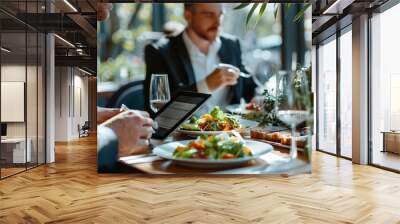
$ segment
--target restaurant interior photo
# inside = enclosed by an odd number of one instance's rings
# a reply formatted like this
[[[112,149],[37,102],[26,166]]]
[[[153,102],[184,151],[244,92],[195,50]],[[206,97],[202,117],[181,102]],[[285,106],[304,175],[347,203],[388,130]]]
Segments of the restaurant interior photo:
[[[400,92],[400,70],[396,55],[400,50],[397,24],[400,19],[400,2],[396,0],[374,0],[254,1],[223,2],[99,0],[0,0],[0,113],[1,133],[0,156],[0,223],[329,223],[400,223],[400,103],[396,97]]]

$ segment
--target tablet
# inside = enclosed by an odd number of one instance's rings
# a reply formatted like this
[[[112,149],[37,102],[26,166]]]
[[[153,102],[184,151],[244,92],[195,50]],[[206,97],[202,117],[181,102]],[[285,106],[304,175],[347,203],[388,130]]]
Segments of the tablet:
[[[202,106],[211,95],[202,93],[190,92],[180,92],[159,111],[153,116],[153,120],[157,123],[157,127],[152,137],[152,138],[157,139],[164,139],[177,128],[194,113],[198,109]]]

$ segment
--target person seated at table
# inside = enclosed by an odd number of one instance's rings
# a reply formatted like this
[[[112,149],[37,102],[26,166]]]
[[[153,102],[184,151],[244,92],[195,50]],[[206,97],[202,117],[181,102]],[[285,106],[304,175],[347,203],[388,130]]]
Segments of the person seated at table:
[[[120,171],[118,165],[117,167],[119,157],[129,155],[136,151],[140,151],[142,147],[147,147],[148,141],[152,134],[152,128],[153,120],[149,118],[149,114],[145,111],[129,110],[121,112],[119,108],[107,108],[97,107],[97,122],[98,126],[97,133],[97,162],[98,172],[102,173],[107,172],[116,172]],[[108,19],[111,10],[113,6],[111,3],[97,3],[97,20],[102,21]]]
[[[209,93],[213,95],[203,108],[203,112],[209,112],[213,106],[219,105],[223,110],[227,104],[240,103],[240,98],[245,98],[248,102],[254,95],[255,89],[255,85],[252,79],[246,79],[239,76],[240,71],[246,72],[241,57],[241,47],[238,39],[230,35],[226,35],[220,34],[220,25],[223,14],[223,8],[221,3],[184,3],[184,15],[187,25],[184,31],[173,37],[166,37],[145,47],[146,76],[144,85],[145,93],[145,109],[151,113],[149,102],[149,94],[151,74],[168,74],[170,89],[173,93],[182,90]],[[239,69],[216,68],[219,63],[223,63],[233,65]]]
[[[117,162],[120,157],[129,155],[136,151],[140,151],[143,147],[147,147],[148,140],[152,134],[152,128],[153,120],[149,118],[149,114],[147,112],[135,110],[129,110],[121,112],[117,109],[102,108],[99,106],[98,111],[97,150],[97,165],[99,173],[110,172],[117,172],[118,170]]]

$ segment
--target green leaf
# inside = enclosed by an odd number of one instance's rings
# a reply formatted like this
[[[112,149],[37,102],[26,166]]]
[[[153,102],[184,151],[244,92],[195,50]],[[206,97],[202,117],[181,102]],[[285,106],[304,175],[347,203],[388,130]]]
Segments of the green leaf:
[[[249,3],[241,3],[241,4],[235,7],[234,6],[234,10],[238,10],[246,7],[251,4]]]
[[[293,20],[295,22],[299,21],[301,17],[302,18],[303,17],[305,12],[311,5],[312,4],[306,4],[295,16]]]
[[[268,4],[268,1],[267,1],[263,3],[262,4],[262,5],[259,11],[258,19],[256,20],[260,20],[264,14]]]
[[[255,28],[258,23],[262,18],[262,17],[264,14],[268,4],[268,0],[263,3],[262,4],[260,8],[258,16],[253,28]]]
[[[279,4],[275,3],[274,8],[274,16],[275,20],[276,20],[278,12],[279,12]]]
[[[255,10],[258,6],[259,3],[253,3],[253,5],[248,15],[247,14],[246,22],[246,26],[248,26],[248,24]]]

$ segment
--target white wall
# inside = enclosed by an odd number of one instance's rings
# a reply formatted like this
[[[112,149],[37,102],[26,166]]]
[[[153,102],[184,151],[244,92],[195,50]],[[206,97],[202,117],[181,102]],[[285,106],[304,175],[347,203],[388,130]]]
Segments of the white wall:
[[[5,122],[7,125],[7,138],[25,138],[25,134],[29,140],[27,144],[30,144],[29,148],[31,148],[32,161],[35,162],[37,157],[40,163],[44,163],[44,154],[45,147],[44,136],[45,132],[44,128],[45,124],[44,115],[44,94],[45,90],[43,88],[43,77],[42,68],[28,65],[27,67],[23,64],[3,64],[1,68],[1,82],[24,82],[26,85],[26,107],[24,102],[20,112],[27,115],[26,121],[18,122]],[[14,109],[9,107],[2,107],[1,109],[3,113],[17,113],[12,111]],[[20,90],[20,94],[24,94],[24,90]],[[2,98],[7,97],[2,94]],[[4,88],[1,93],[7,94],[3,92]],[[25,80],[26,76],[28,80]]]
[[[56,75],[55,108],[55,124],[56,126],[55,141],[70,141],[79,138],[78,125],[83,125],[85,121],[88,121],[88,78],[81,72],[78,69],[69,67],[56,67]]]
[[[68,67],[56,67],[55,70],[55,141],[66,141],[68,138],[68,121],[67,117],[69,116],[68,111],[69,104],[68,103],[69,98],[68,93],[69,80],[68,73]]]
[[[2,65],[1,70],[1,81],[8,82],[15,82],[15,81],[27,83],[27,108],[28,136],[29,138],[30,128],[35,131],[35,138],[36,136],[36,122],[37,118],[36,109],[37,105],[36,88],[36,84],[37,80],[32,75],[33,73],[36,78],[36,67],[32,66],[25,67],[25,65],[10,64],[8,65]],[[25,122],[7,122],[7,137],[25,137]],[[25,81],[26,71],[28,72],[28,82]],[[1,108],[1,110],[8,110],[11,108]],[[40,107],[44,105],[39,105]]]
[[[1,81],[13,81],[26,82],[25,77],[26,73],[26,69],[25,65],[20,65],[16,64],[12,65],[11,64],[9,65],[2,65],[1,68]],[[25,137],[25,122],[9,122],[11,123],[7,123],[7,137]],[[7,110],[7,108],[1,108],[1,110]]]

